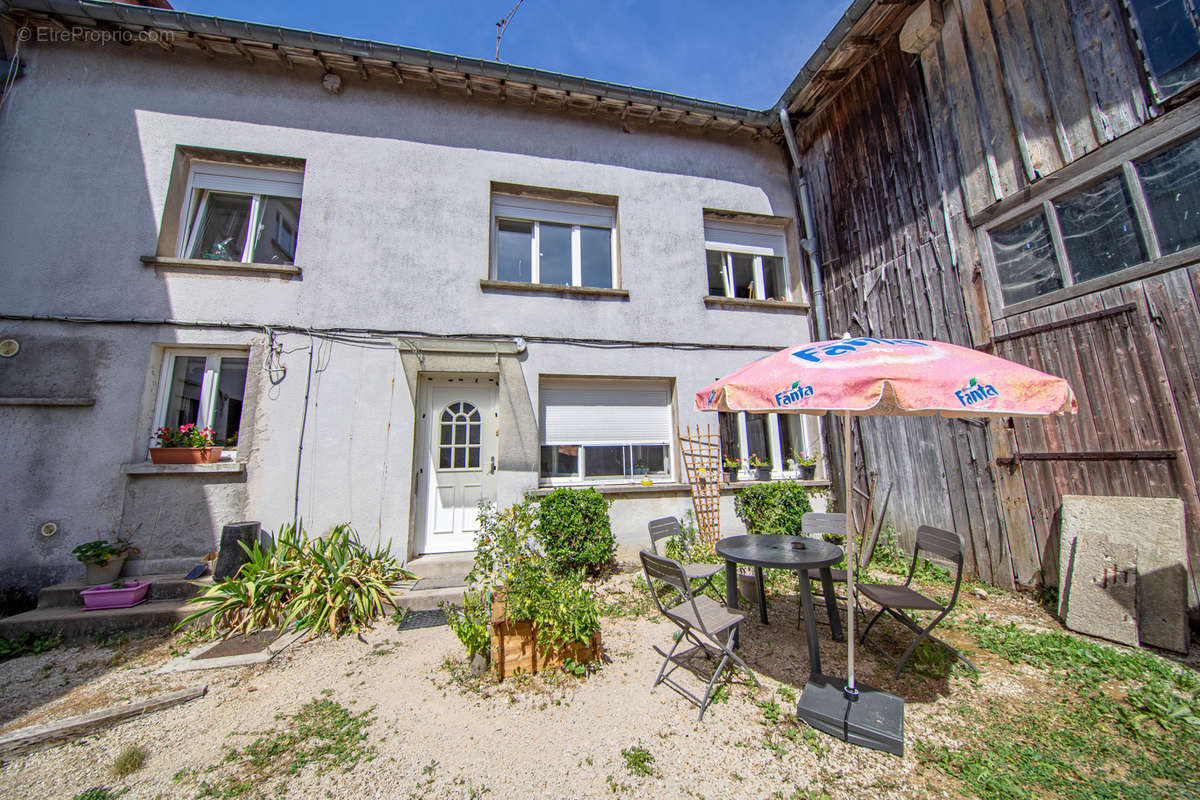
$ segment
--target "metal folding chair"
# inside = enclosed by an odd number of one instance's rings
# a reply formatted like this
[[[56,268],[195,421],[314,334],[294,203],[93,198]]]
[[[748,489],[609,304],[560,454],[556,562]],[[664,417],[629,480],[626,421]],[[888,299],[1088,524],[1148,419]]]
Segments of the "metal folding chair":
[[[756,686],[760,684],[753,672],[733,650],[733,640],[737,627],[745,616],[742,612],[732,610],[707,595],[696,596],[682,564],[642,549],[640,554],[645,576],[660,612],[680,629],[670,650],[664,653],[658,646],[653,649],[665,658],[653,685],[663,683],[699,705],[699,719],[702,720],[717,682],[731,660],[747,671]],[[683,658],[697,650],[703,652],[705,656],[720,655],[720,660],[707,684],[703,697],[698,697],[670,677],[680,665]],[[684,602],[671,607],[665,606],[657,590],[660,583],[668,585],[679,593]],[[690,643],[692,647],[676,653],[683,641]]]
[[[656,545],[659,540],[677,536],[683,548],[684,553],[690,557],[679,520],[674,517],[666,517],[653,520],[648,523],[651,550],[655,556],[660,555]],[[682,563],[684,571],[696,594],[702,594],[704,590],[711,587],[715,576],[724,569],[724,564]]]
[[[887,613],[917,635],[898,662],[884,651],[883,655],[897,665],[893,678],[898,679],[904,665],[921,642],[929,640],[946,649],[973,670],[979,671],[961,652],[930,633],[954,609],[960,589],[963,571],[963,540],[957,533],[922,525],[918,530],[911,564],[906,581],[902,585],[856,583],[859,594],[882,606],[865,628],[859,641],[864,644],[871,629],[883,614]],[[921,552],[927,552],[951,561],[955,566],[956,573],[953,593],[948,603],[943,605],[911,588],[911,583]],[[925,626],[921,625],[905,611],[927,611],[936,612],[932,622]]]

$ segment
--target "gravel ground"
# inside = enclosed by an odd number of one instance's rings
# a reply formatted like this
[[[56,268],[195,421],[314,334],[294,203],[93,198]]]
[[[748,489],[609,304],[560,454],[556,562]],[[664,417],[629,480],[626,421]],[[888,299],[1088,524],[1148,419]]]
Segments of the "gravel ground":
[[[863,681],[906,697],[906,754],[903,759],[849,746],[796,724],[786,686],[802,688],[808,670],[802,632],[796,629],[796,606],[788,597],[771,601],[771,625],[761,626],[753,614],[743,627],[743,654],[764,685],[757,690],[739,674],[726,702],[714,704],[699,724],[693,705],[666,687],[649,688],[661,662],[651,647],[668,644],[674,628],[645,614],[604,619],[605,667],[586,679],[557,676],[494,683],[444,666],[463,659],[463,650],[448,627],[398,631],[386,621],[364,635],[297,643],[267,665],[158,676],[151,671],[170,657],[167,638],[148,639],[118,648],[65,648],[0,664],[0,723],[8,730],[182,687],[207,684],[207,696],[71,743],[22,756],[0,766],[0,798],[69,799],[92,785],[124,790],[126,798],[193,798],[200,795],[199,776],[221,777],[225,755],[315,698],[327,697],[355,712],[374,709],[368,740],[378,754],[349,771],[318,773],[309,766],[290,778],[279,797],[349,798],[544,798],[623,797],[958,798],[952,781],[919,765],[912,755],[914,741],[945,742],[939,721],[978,692],[1009,695],[1017,702],[1042,690],[1042,680],[1035,672],[981,656],[978,681],[958,669],[945,678],[907,670],[899,682],[890,680],[890,666],[869,647],[860,649],[859,674]],[[1025,597],[997,594],[982,600],[965,593],[958,614],[983,610],[995,617],[1047,625],[1047,616]],[[120,752],[131,744],[149,752],[145,766],[123,779],[109,771]],[[829,674],[845,674],[845,650],[821,627],[822,655]],[[652,776],[633,776],[621,751],[640,744],[654,757]],[[613,577],[604,588],[610,599],[623,597],[631,577]],[[762,703],[778,702],[785,719],[768,725]],[[895,626],[882,641],[896,652],[907,642]],[[693,690],[703,691],[701,678],[681,670],[675,674]],[[712,668],[697,658],[699,673]]]

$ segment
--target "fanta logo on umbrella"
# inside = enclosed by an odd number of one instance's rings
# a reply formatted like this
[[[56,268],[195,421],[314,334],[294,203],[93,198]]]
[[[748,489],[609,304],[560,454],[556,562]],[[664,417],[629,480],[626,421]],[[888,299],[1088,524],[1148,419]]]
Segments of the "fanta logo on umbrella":
[[[813,363],[820,363],[823,357],[831,357],[853,353],[861,349],[877,345],[915,347],[928,347],[929,343],[917,340],[899,339],[883,339],[868,337],[860,337],[796,349],[791,353],[791,357]]]
[[[813,386],[802,386],[799,381],[795,381],[789,389],[775,394],[775,401],[777,406],[787,406],[795,403],[804,398],[813,396]]]
[[[999,393],[993,385],[989,384],[979,384],[976,379],[972,378],[968,386],[955,392],[955,396],[963,406],[970,406],[991,397],[997,397]]]

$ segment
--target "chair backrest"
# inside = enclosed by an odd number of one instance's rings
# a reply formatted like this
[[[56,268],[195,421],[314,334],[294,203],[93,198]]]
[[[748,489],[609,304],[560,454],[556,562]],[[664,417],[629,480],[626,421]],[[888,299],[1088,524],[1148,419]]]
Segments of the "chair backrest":
[[[657,541],[674,536],[682,538],[682,530],[678,519],[674,517],[665,517],[652,520],[648,524],[651,549],[654,554],[658,556]]]
[[[662,614],[682,629],[694,627],[706,634],[710,635],[696,605],[695,598],[683,567],[679,562],[642,550],[640,556],[648,586],[656,604]],[[685,618],[673,613],[664,606],[656,581],[664,583],[679,592],[685,603],[691,604],[695,625]]]
[[[911,581],[919,555],[922,551],[936,555],[953,563],[956,571],[953,594],[947,606],[947,610],[955,605],[963,575],[964,561],[963,553],[965,546],[962,538],[958,533],[929,526],[920,526],[917,531],[912,563],[909,573],[909,581]]]
[[[810,512],[803,514],[801,522],[802,530],[805,535],[826,534],[845,536],[847,528],[846,513],[832,513]]]
[[[861,569],[865,569],[871,562],[879,537],[892,491],[894,487],[889,484],[885,492],[882,504],[875,514],[875,523],[870,535],[866,540],[860,554],[859,564]]]

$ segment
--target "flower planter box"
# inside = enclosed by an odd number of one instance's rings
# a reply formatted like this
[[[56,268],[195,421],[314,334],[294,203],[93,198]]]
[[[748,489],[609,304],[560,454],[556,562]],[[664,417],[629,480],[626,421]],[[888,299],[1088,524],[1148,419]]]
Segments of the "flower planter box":
[[[108,609],[132,607],[144,601],[150,585],[148,581],[129,582],[122,588],[116,589],[104,586],[99,586],[79,591],[86,609]]]
[[[90,586],[102,585],[106,586],[116,581],[120,575],[127,557],[126,553],[112,556],[102,565],[91,562],[85,563],[85,578],[84,582]]]
[[[216,447],[194,448],[190,447],[152,447],[149,452],[152,463],[159,464],[205,464],[218,462],[224,448]]]
[[[513,621],[507,617],[503,596],[497,594],[492,597],[491,660],[499,681],[520,673],[532,674],[543,670],[559,668],[568,659],[581,664],[598,660],[603,652],[600,632],[596,633],[589,644],[572,643],[562,647],[539,647],[537,643],[537,632],[535,624],[530,621]]]
[[[797,467],[798,478],[802,480],[812,480],[815,475],[815,465],[804,465],[802,464]]]
[[[760,467],[754,469],[755,479],[759,481],[769,481],[771,478],[771,467]]]

